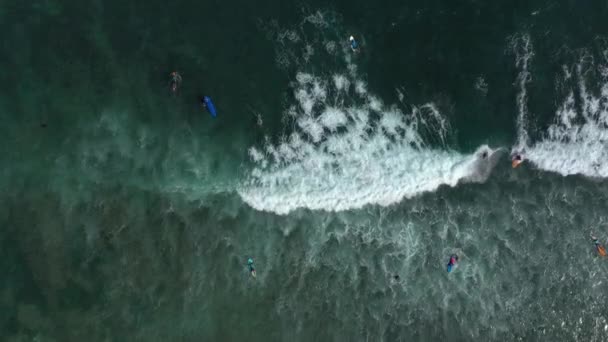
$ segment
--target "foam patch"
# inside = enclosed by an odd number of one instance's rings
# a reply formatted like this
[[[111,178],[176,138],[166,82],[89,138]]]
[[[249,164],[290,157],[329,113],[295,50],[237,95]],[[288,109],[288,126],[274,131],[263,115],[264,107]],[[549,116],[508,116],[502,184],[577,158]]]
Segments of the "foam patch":
[[[285,214],[299,208],[333,211],[356,209],[371,204],[387,206],[424,192],[433,191],[443,185],[454,186],[461,182],[481,182],[486,180],[497,161],[498,152],[482,145],[475,154],[466,155],[437,146],[430,147],[421,132],[431,135],[433,140],[443,142],[449,126],[434,105],[430,104],[414,108],[410,113],[405,113],[396,106],[387,106],[378,98],[368,93],[364,82],[345,75],[334,75],[327,81],[308,73],[299,73],[294,84],[294,98],[297,103],[289,108],[287,115],[294,118],[296,123],[293,133],[275,145],[268,138],[265,147],[251,147],[249,153],[255,166],[248,180],[239,191],[240,196],[251,206],[259,210]]]

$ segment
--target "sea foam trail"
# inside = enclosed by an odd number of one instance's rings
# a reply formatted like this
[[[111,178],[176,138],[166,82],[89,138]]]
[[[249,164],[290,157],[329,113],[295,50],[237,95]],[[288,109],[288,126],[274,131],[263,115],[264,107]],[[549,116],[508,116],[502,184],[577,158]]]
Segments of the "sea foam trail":
[[[496,163],[499,153],[486,146],[480,147],[474,154],[466,155],[427,146],[426,140],[443,141],[449,126],[432,103],[421,106],[406,114],[395,106],[386,106],[377,98],[367,92],[365,84],[351,76],[336,75],[326,80],[301,72],[294,83],[294,95],[296,102],[286,113],[294,123],[294,131],[281,142],[274,144],[268,141],[263,148],[252,147],[249,152],[255,165],[248,180],[238,192],[245,202],[259,210],[283,214],[299,208],[333,211],[356,209],[371,204],[386,206],[425,192],[433,191],[442,185],[454,186],[461,182],[484,182]]]
[[[533,47],[529,35],[512,38],[511,46],[516,58],[516,66],[519,70],[519,71],[516,81],[516,86],[518,90],[516,101],[518,114],[517,119],[517,141],[513,151],[518,152],[526,148],[529,142],[528,123],[527,90],[526,86],[531,80],[531,74],[528,69],[531,60],[534,54],[533,51]]]
[[[556,118],[554,123],[550,125],[543,139],[527,150],[526,157],[539,168],[564,175],[581,174],[586,176],[603,178],[608,177],[608,67],[604,66],[594,67],[601,77],[602,83],[597,92],[590,91],[586,84],[582,64],[580,62],[576,68],[576,73],[574,77],[567,72],[565,78],[576,77],[577,89],[572,89],[556,112]]]

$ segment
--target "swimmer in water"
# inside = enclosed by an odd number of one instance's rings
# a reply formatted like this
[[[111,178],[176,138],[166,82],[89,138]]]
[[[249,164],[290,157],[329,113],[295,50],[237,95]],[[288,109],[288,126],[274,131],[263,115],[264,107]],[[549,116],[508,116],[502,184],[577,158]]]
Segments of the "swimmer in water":
[[[358,52],[359,46],[358,42],[357,42],[353,36],[350,36],[349,40],[351,49],[354,51],[352,52]]]
[[[516,168],[523,162],[523,158],[521,154],[517,153],[512,157],[512,168]]]
[[[607,254],[605,247],[599,242],[598,238],[591,234],[591,238],[594,243],[595,247],[597,251],[600,256],[606,256]]]
[[[170,75],[170,82],[169,82],[172,93],[176,93],[181,84],[182,80],[181,76],[177,71],[173,71]]]
[[[249,258],[247,262],[251,276],[255,278],[256,278],[256,271],[254,266],[254,262],[252,258]]]
[[[456,265],[458,261],[458,256],[454,254],[452,256],[451,254],[449,261],[447,265],[447,271],[448,273],[451,272]]]

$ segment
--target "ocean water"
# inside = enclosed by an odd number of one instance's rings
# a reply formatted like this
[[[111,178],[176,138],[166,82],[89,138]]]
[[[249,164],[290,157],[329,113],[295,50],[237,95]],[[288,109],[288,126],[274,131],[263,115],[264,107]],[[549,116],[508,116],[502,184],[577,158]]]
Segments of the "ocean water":
[[[604,1],[515,1],[335,2],[103,1],[0,1],[0,153],[0,266],[0,335],[2,341],[605,341],[608,337],[608,260],[597,255],[590,237],[592,232],[608,245],[608,4]],[[214,119],[198,105],[197,96],[212,96],[219,115]],[[169,92],[169,72],[178,70],[184,79],[176,95]],[[522,152],[526,160],[518,169],[511,168],[510,154]],[[460,256],[456,270],[447,274],[446,265],[451,253]],[[359,39],[360,52],[350,51],[348,36]],[[254,258],[257,278],[250,277],[246,259]]]

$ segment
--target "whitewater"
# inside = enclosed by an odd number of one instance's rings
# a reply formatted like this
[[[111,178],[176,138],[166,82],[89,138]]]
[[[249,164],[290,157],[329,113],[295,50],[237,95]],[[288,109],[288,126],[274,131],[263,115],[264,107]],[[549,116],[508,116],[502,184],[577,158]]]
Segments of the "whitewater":
[[[573,65],[562,65],[562,75],[556,75],[556,92],[560,88],[568,89],[564,98],[558,100],[559,105],[551,121],[545,129],[535,132],[531,130],[527,103],[528,97],[527,86],[532,81],[532,74],[529,69],[534,55],[533,46],[529,35],[525,34],[510,39],[519,72],[516,82],[518,93],[516,100],[518,114],[516,123],[517,129],[517,141],[512,150],[513,154],[522,154],[534,167],[546,171],[555,172],[564,176],[577,174],[594,178],[608,178],[608,49],[602,52],[602,59],[597,61],[585,51],[580,52],[579,61]],[[586,85],[593,77],[599,85],[598,89],[592,90]]]
[[[347,72],[329,75],[299,72],[292,83],[292,102],[283,115],[290,132],[277,140],[267,136],[263,145],[250,147],[249,155],[254,165],[249,175],[237,191],[243,200],[255,209],[283,215],[300,208],[331,211],[358,209],[368,205],[388,206],[423,193],[435,191],[442,186],[454,187],[462,183],[485,182],[507,149],[482,145],[469,154],[454,150],[446,142],[450,133],[450,124],[433,102],[420,105],[386,104],[377,96],[369,91],[366,83],[357,72],[357,67],[348,51],[335,48],[336,42],[325,42],[334,54],[343,54]],[[579,174],[589,177],[608,178],[608,63],[595,63],[584,56],[572,69],[565,66],[560,85],[576,79],[576,88],[571,89],[557,110],[553,122],[543,131],[532,131],[528,106],[528,85],[533,82],[532,71],[534,49],[529,35],[523,34],[509,38],[508,44],[513,52],[518,73],[514,83],[516,90],[516,139],[510,154],[521,153],[532,167],[565,175]],[[601,88],[594,92],[587,88],[585,74],[599,75],[603,81]],[[314,48],[305,49],[308,59],[314,54]]]
[[[278,143],[272,143],[269,137],[264,147],[250,147],[249,154],[255,165],[247,184],[238,192],[248,204],[259,210],[285,214],[299,208],[333,211],[357,209],[370,204],[387,206],[425,192],[433,191],[443,185],[454,186],[462,182],[483,182],[489,176],[501,153],[484,145],[471,154],[464,154],[448,149],[444,142],[450,126],[433,103],[415,106],[407,113],[396,105],[386,105],[377,97],[369,93],[363,81],[348,74],[338,74],[325,78],[306,73],[297,73],[293,93],[296,103],[288,108],[285,114],[293,124],[293,132]],[[432,146],[428,141],[438,141],[440,146]]]
[[[564,81],[570,81],[573,77],[576,85],[572,87],[556,112],[554,121],[547,129],[540,140],[526,149],[525,155],[535,166],[541,169],[558,173],[564,176],[578,174],[595,178],[608,178],[608,69],[607,65],[591,66],[590,72],[601,75],[602,81],[600,89],[594,92],[587,87],[586,75],[582,62],[573,67],[574,73],[565,68],[564,75]]]

